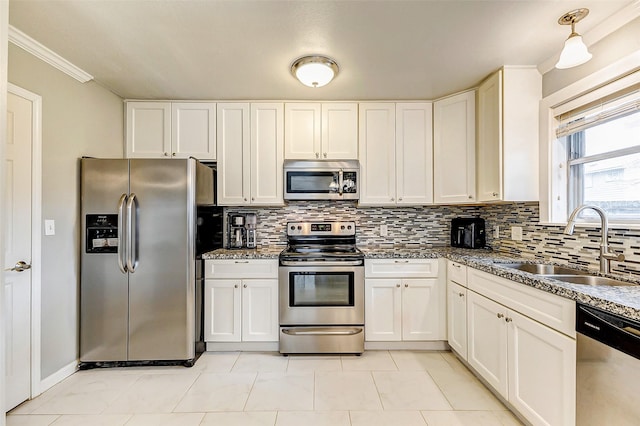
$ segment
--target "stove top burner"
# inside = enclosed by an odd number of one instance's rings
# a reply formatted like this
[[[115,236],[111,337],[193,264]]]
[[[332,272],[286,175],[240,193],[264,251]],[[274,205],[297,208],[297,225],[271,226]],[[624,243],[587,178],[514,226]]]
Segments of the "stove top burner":
[[[288,247],[280,255],[281,261],[302,263],[307,262],[321,262],[325,261],[338,262],[352,262],[356,261],[363,262],[364,254],[356,247],[355,222],[296,222],[287,224]]]

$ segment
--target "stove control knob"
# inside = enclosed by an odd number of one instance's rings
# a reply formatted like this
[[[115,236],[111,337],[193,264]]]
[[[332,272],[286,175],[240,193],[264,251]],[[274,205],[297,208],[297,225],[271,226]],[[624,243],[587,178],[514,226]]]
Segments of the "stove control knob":
[[[295,230],[295,226],[291,226],[290,228],[292,231]]]
[[[303,228],[299,225],[297,228],[299,231]]]
[[[352,226],[350,225],[349,224],[347,228],[350,230],[351,230]]]
[[[345,228],[345,226],[343,225],[341,225],[341,230],[344,230]]]

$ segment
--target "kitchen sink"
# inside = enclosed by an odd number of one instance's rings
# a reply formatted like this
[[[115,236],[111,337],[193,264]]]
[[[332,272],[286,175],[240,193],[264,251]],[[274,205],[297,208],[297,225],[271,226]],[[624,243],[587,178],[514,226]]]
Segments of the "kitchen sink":
[[[546,264],[515,263],[497,263],[496,265],[539,275],[570,275],[574,276],[579,275],[587,275],[588,272],[570,268],[561,266]]]
[[[578,284],[594,286],[634,286],[639,285],[633,283],[627,282],[605,277],[590,275],[548,275],[547,278],[552,278],[561,281],[574,284]]]

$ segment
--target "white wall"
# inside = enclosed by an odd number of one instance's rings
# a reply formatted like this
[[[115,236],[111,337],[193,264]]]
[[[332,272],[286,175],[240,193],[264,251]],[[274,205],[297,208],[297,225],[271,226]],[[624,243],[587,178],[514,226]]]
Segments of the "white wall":
[[[9,43],[8,74],[9,82],[42,96],[42,155],[43,159],[42,182],[42,218],[55,220],[56,236],[42,236],[42,323],[41,380],[74,362],[78,356],[78,322],[79,258],[80,220],[79,215],[79,156],[123,158],[123,104],[122,99],[94,82],[81,83],[17,47]]]

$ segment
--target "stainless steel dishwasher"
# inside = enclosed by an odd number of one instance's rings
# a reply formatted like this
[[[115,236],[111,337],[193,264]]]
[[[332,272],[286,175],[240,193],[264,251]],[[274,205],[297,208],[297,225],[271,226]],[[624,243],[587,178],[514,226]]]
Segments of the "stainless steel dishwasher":
[[[577,425],[614,425],[618,426],[629,425],[640,425],[640,327],[640,322],[633,321],[617,315],[610,314],[589,306],[578,304],[576,320],[577,342],[577,402],[576,413]]]

